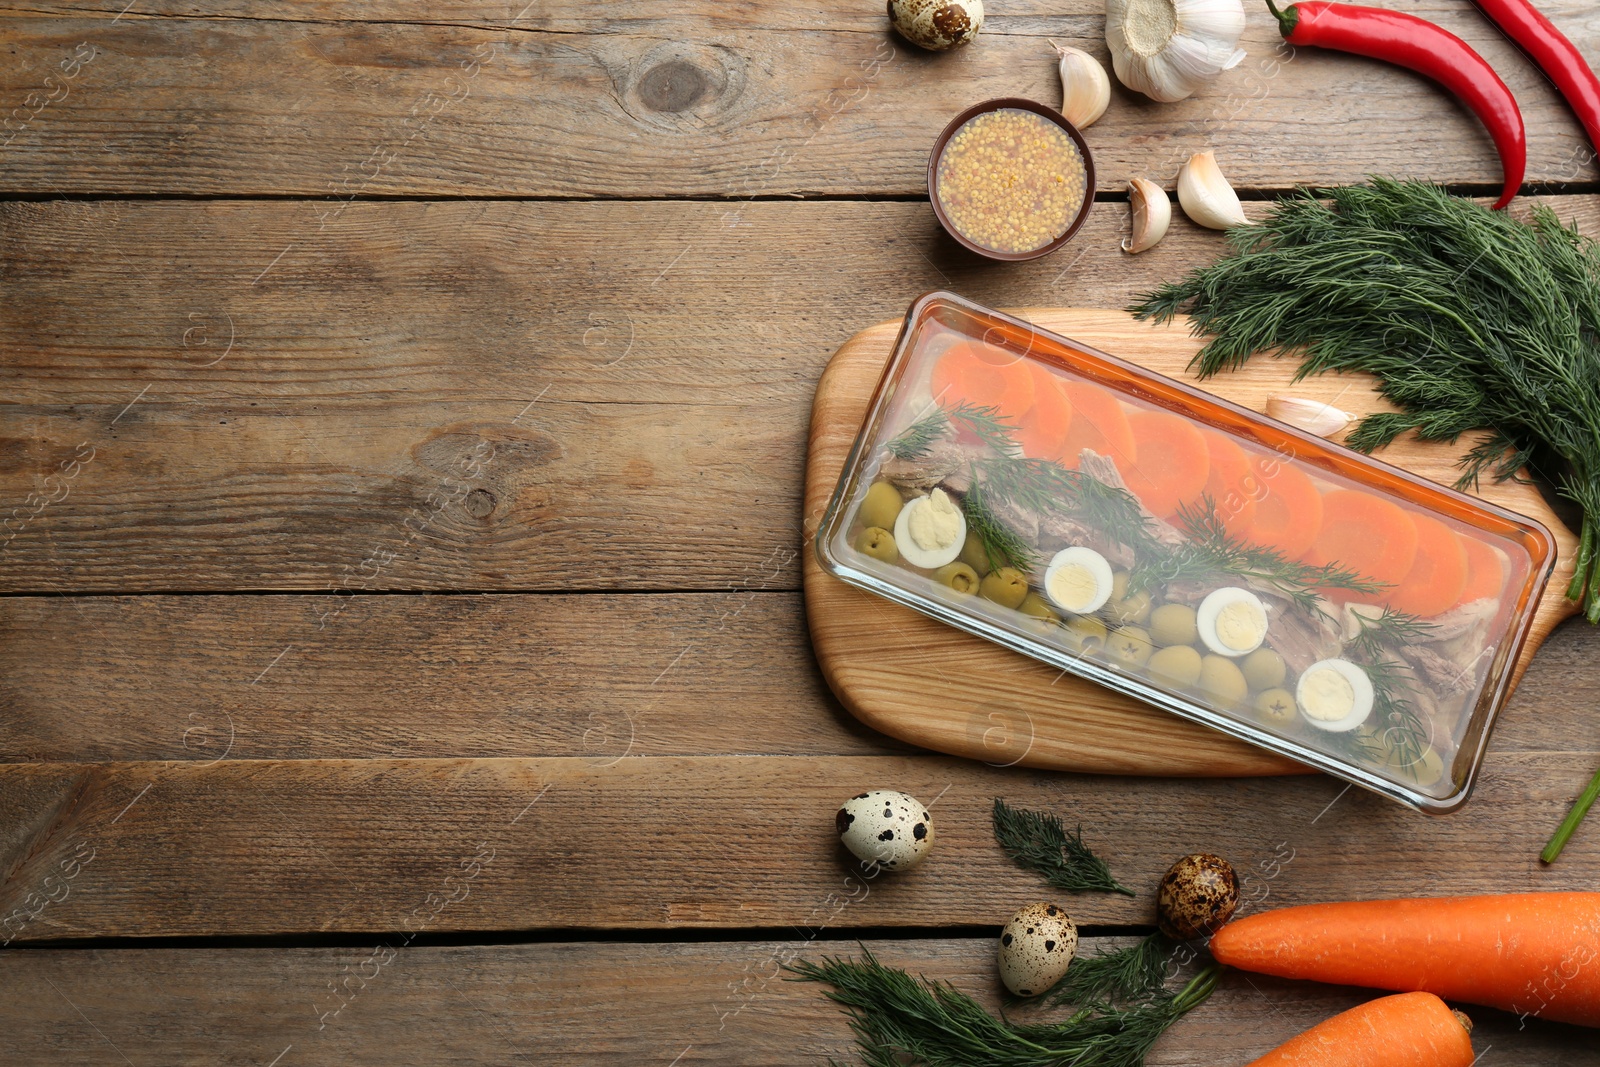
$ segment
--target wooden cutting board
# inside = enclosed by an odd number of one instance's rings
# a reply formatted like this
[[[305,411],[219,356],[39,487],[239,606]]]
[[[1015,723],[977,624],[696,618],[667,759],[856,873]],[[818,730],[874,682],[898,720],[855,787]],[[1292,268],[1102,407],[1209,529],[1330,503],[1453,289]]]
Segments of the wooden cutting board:
[[[822,570],[811,544],[901,324],[893,320],[852,336],[833,356],[817,388],[811,420],[805,491],[804,589],[811,635],[820,667],[837,697],[855,717],[883,733],[925,747],[990,763],[1087,772],[1200,777],[1308,773],[1307,767],[1158,710],[843,583]],[[1202,343],[1189,335],[1187,322],[1157,327],[1115,310],[1060,308],[1015,311],[1039,326],[1180,380],[1195,381],[1185,368]],[[1298,396],[1330,403],[1355,415],[1393,408],[1377,395],[1366,375],[1326,375],[1291,384],[1294,362],[1263,358],[1206,382],[1204,388],[1260,412],[1271,395]],[[1558,562],[1516,667],[1515,679],[1556,624],[1577,610],[1563,595],[1578,542],[1531,484],[1511,482],[1483,485],[1480,496],[1548,525],[1559,545]],[[1404,439],[1384,450],[1378,458],[1448,485],[1457,477],[1456,459],[1464,447]]]

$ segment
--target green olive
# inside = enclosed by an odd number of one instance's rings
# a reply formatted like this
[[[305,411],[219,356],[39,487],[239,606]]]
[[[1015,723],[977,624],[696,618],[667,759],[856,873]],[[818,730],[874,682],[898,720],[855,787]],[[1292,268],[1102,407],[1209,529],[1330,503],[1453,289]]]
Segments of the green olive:
[[[1186,688],[1195,684],[1201,675],[1202,658],[1199,652],[1189,645],[1174,644],[1156,650],[1149,658],[1148,669],[1155,679],[1175,688]]]
[[[898,562],[899,554],[893,536],[888,530],[878,527],[869,527],[861,533],[856,542],[856,548],[870,557],[889,563]]]
[[[1106,609],[1114,621],[1124,624],[1142,624],[1150,617],[1152,599],[1149,593],[1143,590],[1128,593],[1129,575],[1128,571],[1118,571],[1113,574],[1112,594],[1106,605]]]
[[[1142,666],[1150,659],[1153,649],[1148,633],[1143,629],[1132,626],[1122,626],[1113,632],[1107,646],[1108,654],[1113,661],[1127,668]]]
[[[1289,725],[1294,722],[1297,716],[1297,709],[1294,695],[1284,688],[1272,688],[1261,693],[1255,698],[1254,705],[1256,712],[1267,724],[1281,728]]]
[[[1003,567],[992,572],[983,578],[980,585],[981,594],[986,598],[1005,607],[1018,608],[1029,591],[1028,582],[1025,576],[1015,568]]]
[[[1217,706],[1228,707],[1243,703],[1248,695],[1248,685],[1242,672],[1231,658],[1215,655],[1208,655],[1203,658],[1197,687],[1209,697]]]
[[[865,526],[892,530],[903,505],[903,500],[899,491],[892,483],[880,481],[873,484],[869,489],[858,512],[858,518]]]
[[[1446,774],[1441,755],[1430,745],[1424,747],[1419,755],[1401,759],[1399,752],[1391,752],[1385,762],[1402,775],[1413,780],[1420,787],[1427,788],[1438,784]]]
[[[993,567],[981,538],[974,536],[969,533],[964,542],[958,558],[969,566],[980,576],[986,576]]]
[[[1065,624],[1065,636],[1067,644],[1080,653],[1092,655],[1105,646],[1108,639],[1108,632],[1104,623],[1094,616],[1074,615],[1068,618]]]
[[[1243,674],[1250,688],[1256,691],[1270,690],[1282,686],[1287,674],[1287,668],[1282,656],[1270,648],[1262,647],[1251,653],[1243,659],[1240,665]]]
[[[1154,609],[1150,614],[1149,629],[1152,639],[1156,644],[1164,646],[1191,645],[1198,639],[1195,609],[1187,605],[1175,603],[1168,603]]]
[[[973,594],[978,591],[980,582],[979,575],[968,565],[959,561],[945,565],[934,572],[933,577],[936,581],[958,593],[965,594]]]
[[[1049,602],[1036,593],[1029,591],[1017,609],[1021,614],[1054,622],[1059,620],[1059,615]]]

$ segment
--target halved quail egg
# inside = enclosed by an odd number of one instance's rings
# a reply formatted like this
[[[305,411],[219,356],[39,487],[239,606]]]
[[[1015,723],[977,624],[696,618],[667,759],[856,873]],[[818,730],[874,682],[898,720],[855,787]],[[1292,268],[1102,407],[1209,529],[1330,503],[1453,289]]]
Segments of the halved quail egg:
[[[1296,688],[1295,699],[1302,716],[1315,727],[1332,732],[1346,732],[1364,723],[1372,711],[1375,695],[1371,679],[1361,667],[1346,660],[1334,658],[1315,662],[1300,675]]]
[[[889,870],[904,870],[916,865],[931,847],[934,837],[933,825],[928,812],[916,799],[902,792],[887,790],[875,790],[860,794],[846,801],[836,813],[835,826],[842,842],[863,864],[876,866]]]
[[[913,566],[928,569],[938,569],[959,558],[967,533],[965,518],[959,506],[941,488],[936,488],[927,496],[917,498],[904,505],[895,520],[894,539],[901,557]]]
[[[1008,990],[1019,996],[1032,996],[1045,992],[1066,974],[1074,956],[1078,938],[1077,928],[1065,910],[1053,904],[1041,902],[1028,905],[1019,910],[1003,929],[998,948],[998,964],[1001,980]]]
[[[1201,602],[1196,614],[1196,627],[1202,643],[1215,654],[1230,657],[1245,656],[1259,648],[1266,637],[1268,626],[1267,612],[1263,602],[1251,591],[1237,587],[1225,587],[1213,591]]]
[[[1075,614],[1084,614],[1099,610],[1113,594],[1113,571],[1105,557],[1091,549],[1079,545],[1058,551],[1052,558],[1046,570],[1044,585],[1045,591],[1050,600],[1063,610]]]

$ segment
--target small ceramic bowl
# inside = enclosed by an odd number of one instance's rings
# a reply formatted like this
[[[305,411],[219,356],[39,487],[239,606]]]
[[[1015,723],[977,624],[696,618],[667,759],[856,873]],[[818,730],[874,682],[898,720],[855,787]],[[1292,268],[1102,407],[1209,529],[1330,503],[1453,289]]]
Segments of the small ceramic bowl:
[[[984,257],[998,261],[1015,262],[1037,259],[1054,252],[1072,238],[1083,225],[1094,203],[1095,171],[1092,154],[1081,132],[1053,108],[1024,98],[997,98],[977,104],[960,113],[949,123],[935,140],[928,164],[928,182],[930,199],[935,214],[944,229],[962,246]],[[1041,116],[1067,133],[1079,151],[1084,166],[1085,186],[1082,203],[1073,219],[1063,232],[1044,245],[1027,251],[1009,252],[989,248],[969,238],[948,217],[939,194],[939,176],[940,164],[949,141],[965,124],[979,115],[1006,109],[1022,110]]]

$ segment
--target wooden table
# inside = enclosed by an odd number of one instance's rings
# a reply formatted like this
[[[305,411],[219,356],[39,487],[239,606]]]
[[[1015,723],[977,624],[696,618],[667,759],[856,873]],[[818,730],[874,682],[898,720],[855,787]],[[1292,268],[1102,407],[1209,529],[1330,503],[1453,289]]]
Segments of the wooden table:
[[[1487,192],[1500,174],[1490,142],[1467,113],[1417,78],[1377,64],[1280,48],[1267,12],[1250,7],[1249,61],[1194,100],[1158,107],[1120,90],[1092,135],[1104,200],[1073,245],[1040,263],[998,266],[972,260],[937,233],[923,188],[926,146],[949,115],[987,96],[1058,96],[1050,37],[1104,52],[1096,0],[997,2],[975,46],[934,57],[890,35],[879,2],[545,4],[202,0],[3,4],[0,161],[0,457],[0,836],[4,1062],[11,1064],[813,1064],[850,1049],[847,1021],[812,988],[782,982],[782,962],[868,945],[885,959],[994,999],[991,936],[1014,907],[1048,892],[996,852],[985,821],[992,796],[1063,812],[1141,895],[1071,900],[1094,945],[1149,928],[1153,881],[1175,856],[1201,847],[1231,856],[1271,905],[1388,894],[1594,887],[1600,827],[1586,827],[1551,870],[1535,853],[1599,758],[1595,632],[1569,623],[1542,653],[1504,718],[1481,789],[1463,814],[1430,821],[1323,778],[1200,781],[1081,777],[988,767],[920,752],[856,725],[824,689],[811,658],[798,592],[801,462],[810,397],[827,357],[845,338],[938,286],[993,304],[1115,306],[1221,251],[1220,239],[1179,219],[1162,247],[1133,259],[1119,252],[1129,174],[1171,183],[1181,159],[1207,146],[1251,195],[1393,171]],[[1523,103],[1530,130],[1529,180],[1562,215],[1600,233],[1597,173],[1580,130],[1540,78],[1461,0],[1405,4],[1459,32],[1499,66]],[[1153,1064],[1238,1064],[1361,995],[1231,975],[1215,998],[1165,1039]],[[868,881],[851,874],[828,827],[837,802],[866,787],[900,787],[933,804],[940,845],[917,873]],[[1600,1064],[1593,1033],[1479,1011],[1485,1064]],[[1600,53],[1600,12],[1579,0],[1542,4],[1592,57]]]

